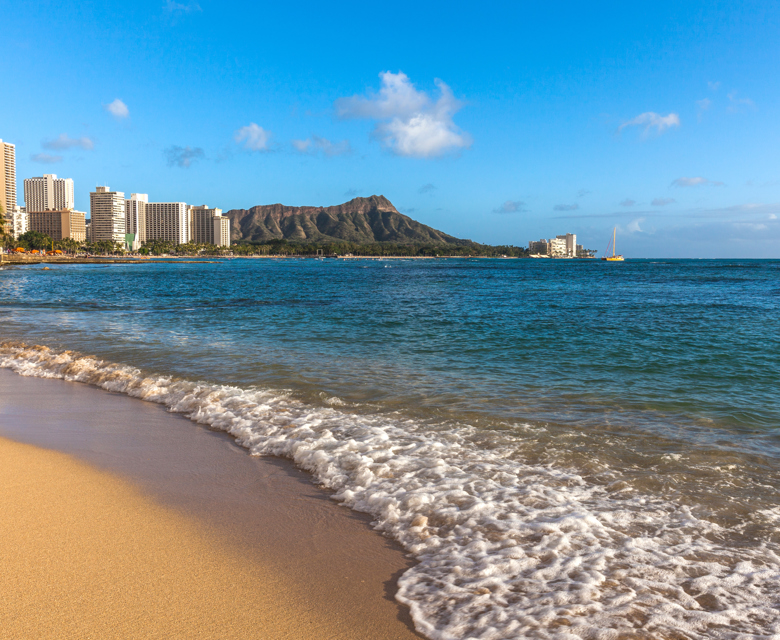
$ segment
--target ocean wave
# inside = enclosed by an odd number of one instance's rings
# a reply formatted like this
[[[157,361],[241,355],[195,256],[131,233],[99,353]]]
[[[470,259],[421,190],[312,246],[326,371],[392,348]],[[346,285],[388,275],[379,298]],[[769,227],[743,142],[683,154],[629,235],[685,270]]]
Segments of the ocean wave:
[[[45,347],[10,343],[0,345],[0,366],[24,375],[77,381],[160,404],[195,421],[229,433],[253,454],[288,457],[331,491],[338,502],[371,515],[376,529],[396,539],[418,562],[399,579],[398,600],[409,606],[418,631],[435,640],[532,638],[556,640],[654,638],[780,639],[780,556],[775,542],[738,539],[727,527],[696,515],[691,508],[662,496],[637,492],[625,483],[598,484],[572,470],[523,461],[519,445],[523,429],[492,433],[488,444],[485,433],[464,424],[426,425],[398,415],[354,415],[341,407],[308,405],[279,390],[216,385],[145,373],[137,369],[68,351],[58,352]],[[770,509],[753,517],[776,523],[779,511]]]

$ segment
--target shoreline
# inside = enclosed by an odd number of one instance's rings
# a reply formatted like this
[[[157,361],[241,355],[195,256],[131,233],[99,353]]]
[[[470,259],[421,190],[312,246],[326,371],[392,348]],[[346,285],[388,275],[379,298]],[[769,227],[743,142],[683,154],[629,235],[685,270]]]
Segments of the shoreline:
[[[15,447],[38,446],[29,457],[50,469],[58,480],[47,486],[67,488],[73,484],[62,479],[65,472],[92,474],[120,493],[115,508],[138,515],[136,522],[143,530],[160,525],[162,531],[185,530],[187,557],[207,555],[217,577],[232,576],[251,593],[263,593],[254,618],[233,614],[221,595],[212,605],[226,614],[211,616],[211,620],[235,621],[219,633],[192,634],[188,637],[245,637],[253,619],[264,637],[377,638],[383,640],[423,637],[414,632],[408,610],[394,600],[397,578],[412,564],[397,545],[370,529],[368,518],[333,503],[327,492],[313,485],[309,476],[285,460],[252,457],[225,434],[211,431],[157,405],[78,383],[20,376],[8,370],[0,370],[0,438],[0,454]],[[31,556],[26,566],[32,573],[44,566],[49,574],[63,573],[71,587],[62,591],[73,622],[93,620],[90,607],[108,605],[100,601],[100,593],[70,597],[73,585],[94,569],[94,561],[83,563],[73,572],[59,555],[46,561]],[[31,611],[47,605],[41,589],[18,588],[17,623],[44,624],[40,616],[31,621]],[[25,487],[9,481],[7,471],[3,482],[14,490],[4,492],[6,513],[35,513],[20,493]],[[29,537],[29,531],[50,531],[46,539],[57,540],[69,530],[61,522],[46,522],[48,507],[19,535]],[[137,619],[142,610],[121,599],[113,603],[112,619]],[[106,626],[98,637],[131,637],[126,626],[116,635]],[[152,562],[148,576],[167,575],[167,567]],[[83,637],[85,629],[78,629],[70,636],[57,630],[47,637]],[[61,513],[72,516],[74,507],[65,494]],[[78,492],[70,497],[88,502],[97,494]],[[209,610],[208,593],[192,596]],[[125,548],[116,542],[127,536],[117,529],[113,549]],[[29,488],[51,481],[33,476]],[[272,590],[256,588],[256,584],[273,584]],[[186,562],[178,575],[188,576]],[[90,558],[91,546],[80,551]],[[155,549],[159,533],[149,543]],[[6,569],[10,560],[4,556],[2,566]],[[229,602],[242,602],[236,594]],[[183,614],[188,620],[198,612]],[[156,637],[143,632],[136,637]]]
[[[281,254],[267,255],[211,256],[200,258],[193,256],[165,256],[143,257],[134,256],[113,258],[109,256],[97,257],[40,256],[33,257],[9,254],[0,254],[0,266],[16,266],[46,264],[163,264],[167,263],[190,264],[219,264],[226,261],[247,259],[276,260],[304,259],[311,260],[438,260],[442,259],[451,260],[471,260],[475,259],[490,260],[525,260],[525,257],[509,256],[450,256],[358,255],[318,256],[314,255],[285,255]]]

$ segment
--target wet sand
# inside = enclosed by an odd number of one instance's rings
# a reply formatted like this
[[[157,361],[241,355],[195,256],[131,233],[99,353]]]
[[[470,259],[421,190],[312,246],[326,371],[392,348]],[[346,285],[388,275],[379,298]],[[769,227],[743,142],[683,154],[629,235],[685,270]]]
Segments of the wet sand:
[[[89,637],[298,638],[416,638],[407,611],[394,601],[395,580],[410,564],[398,547],[372,530],[367,519],[337,505],[287,460],[253,458],[223,434],[212,432],[158,406],[75,383],[22,377],[0,369],[0,436],[61,452],[48,451],[4,441],[0,445],[1,521],[0,592],[8,595],[0,612],[0,637],[75,638]]]

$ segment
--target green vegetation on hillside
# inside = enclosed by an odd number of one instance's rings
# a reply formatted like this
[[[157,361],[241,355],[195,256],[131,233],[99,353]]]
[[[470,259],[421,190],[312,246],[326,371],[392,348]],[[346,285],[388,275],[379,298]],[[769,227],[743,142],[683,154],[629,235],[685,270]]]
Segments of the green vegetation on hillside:
[[[511,246],[493,246],[474,243],[460,244],[438,243],[406,243],[378,242],[365,244],[346,242],[312,243],[307,242],[303,243],[290,242],[283,239],[277,239],[261,243],[244,242],[230,246],[233,255],[282,255],[299,256],[336,255],[371,256],[430,257],[441,256],[524,257],[528,255],[527,248]]]

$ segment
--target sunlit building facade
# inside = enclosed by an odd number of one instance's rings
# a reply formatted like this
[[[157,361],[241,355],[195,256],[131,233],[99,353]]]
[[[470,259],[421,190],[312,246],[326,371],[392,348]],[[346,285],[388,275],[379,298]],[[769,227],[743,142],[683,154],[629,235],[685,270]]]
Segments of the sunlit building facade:
[[[26,210],[30,212],[73,209],[75,205],[74,194],[74,184],[72,179],[58,179],[56,174],[45,174],[40,177],[28,178],[24,180],[24,191]]]
[[[12,212],[17,205],[16,186],[16,176],[15,145],[10,143],[4,142],[0,139],[0,205],[6,214]]]
[[[98,186],[95,192],[90,192],[90,203],[91,227],[90,242],[109,241],[124,245],[126,240],[125,198],[123,192],[111,192],[107,186]]]

